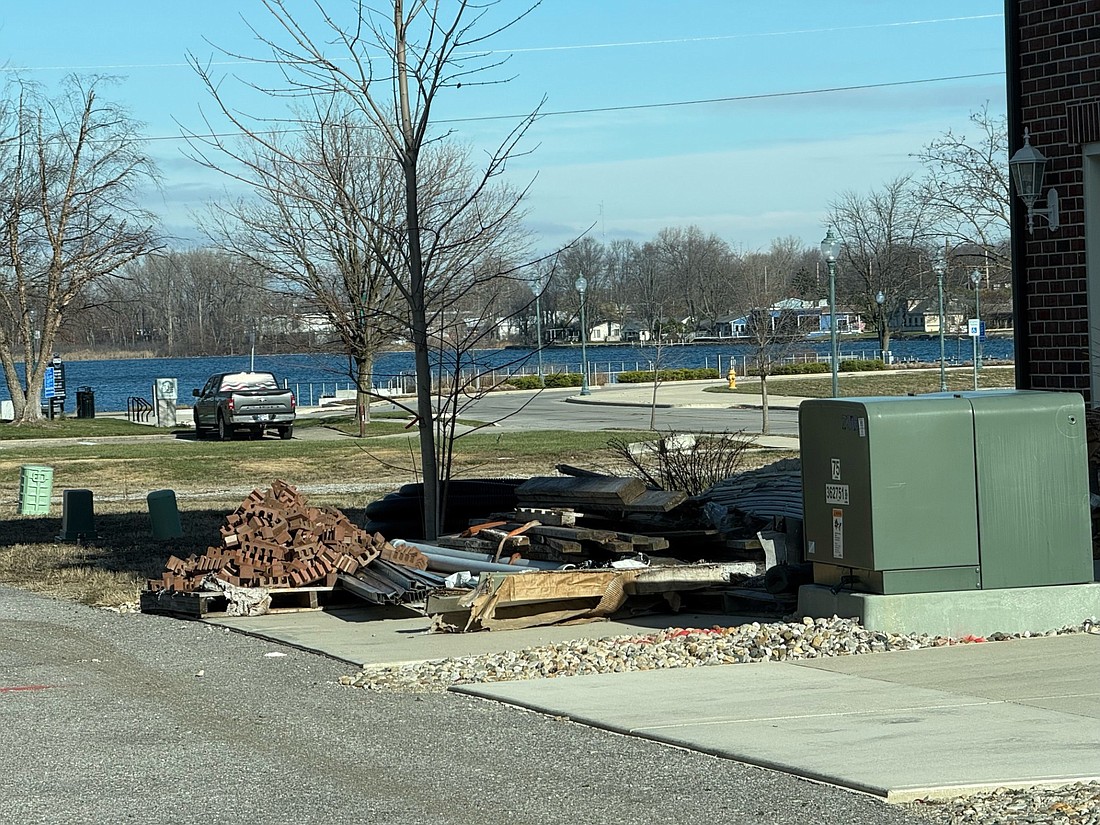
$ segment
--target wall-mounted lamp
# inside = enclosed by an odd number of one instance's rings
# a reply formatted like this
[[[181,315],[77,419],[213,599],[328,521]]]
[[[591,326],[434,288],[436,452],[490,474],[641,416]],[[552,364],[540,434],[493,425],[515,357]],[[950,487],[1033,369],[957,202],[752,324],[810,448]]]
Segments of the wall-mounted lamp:
[[[1012,179],[1017,193],[1028,208],[1028,233],[1033,231],[1034,215],[1046,217],[1050,230],[1054,231],[1059,228],[1058,194],[1054,188],[1050,188],[1046,195],[1046,207],[1041,209],[1033,207],[1041,192],[1047,158],[1030,144],[1029,132],[1025,127],[1024,136],[1024,144],[1012,157],[1009,162]]]

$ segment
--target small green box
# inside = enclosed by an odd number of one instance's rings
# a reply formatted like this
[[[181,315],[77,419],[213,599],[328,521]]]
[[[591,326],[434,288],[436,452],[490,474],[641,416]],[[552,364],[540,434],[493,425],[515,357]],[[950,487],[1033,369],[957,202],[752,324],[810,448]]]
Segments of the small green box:
[[[21,469],[19,501],[19,514],[48,514],[52,497],[53,467],[38,465],[23,465]]]

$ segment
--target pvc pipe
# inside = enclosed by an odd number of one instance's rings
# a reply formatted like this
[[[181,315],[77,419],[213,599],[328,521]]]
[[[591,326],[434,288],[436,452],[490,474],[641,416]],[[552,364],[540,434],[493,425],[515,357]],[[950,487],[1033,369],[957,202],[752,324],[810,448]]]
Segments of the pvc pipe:
[[[390,543],[395,547],[406,546],[414,548],[426,555],[430,554],[436,556],[448,556],[469,562],[492,563],[506,566],[513,569],[517,567],[524,567],[547,570],[556,570],[561,568],[562,564],[555,562],[523,558],[518,559],[514,562],[508,563],[503,561],[495,562],[492,555],[473,552],[398,539],[394,539]]]

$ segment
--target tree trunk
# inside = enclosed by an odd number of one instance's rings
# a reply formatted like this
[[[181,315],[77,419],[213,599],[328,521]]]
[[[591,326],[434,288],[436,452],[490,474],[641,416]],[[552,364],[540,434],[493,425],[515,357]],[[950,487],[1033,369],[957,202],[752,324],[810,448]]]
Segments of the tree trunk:
[[[761,433],[767,436],[770,432],[769,407],[767,384],[767,375],[762,372],[760,376],[762,407],[762,416]]]
[[[373,366],[373,356],[370,354],[362,355],[355,357],[356,387],[356,415],[358,423],[359,437],[365,437],[367,426],[370,422],[370,409]]]

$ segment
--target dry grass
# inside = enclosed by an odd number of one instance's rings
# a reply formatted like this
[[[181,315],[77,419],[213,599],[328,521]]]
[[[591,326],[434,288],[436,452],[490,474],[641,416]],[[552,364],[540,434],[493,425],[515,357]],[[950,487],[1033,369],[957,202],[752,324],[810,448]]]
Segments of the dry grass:
[[[340,508],[354,523],[363,523],[366,504],[405,483],[419,480],[415,440],[387,437],[366,442],[351,438],[332,441],[250,442],[149,441],[141,438],[122,443],[28,445],[9,440],[0,451],[0,582],[86,604],[113,607],[134,603],[147,578],[159,578],[169,557],[200,554],[217,541],[224,520],[253,488],[265,488],[278,477],[304,490],[313,504]],[[535,475],[551,472],[557,463],[579,464],[596,470],[608,456],[604,449],[610,433],[533,432],[461,438],[454,477]],[[62,525],[59,501],[64,488],[93,490],[97,537],[84,545],[56,541]],[[22,464],[42,464],[53,467],[53,503],[49,515],[19,515],[17,506]],[[146,495],[161,488],[175,490],[184,534],[179,540],[159,541],[152,538]]]

